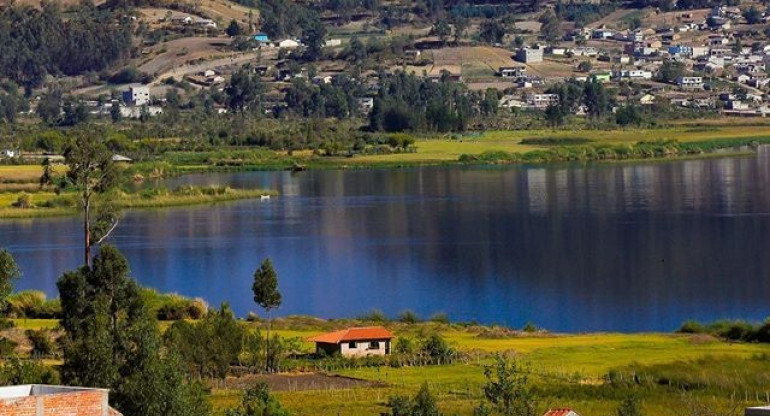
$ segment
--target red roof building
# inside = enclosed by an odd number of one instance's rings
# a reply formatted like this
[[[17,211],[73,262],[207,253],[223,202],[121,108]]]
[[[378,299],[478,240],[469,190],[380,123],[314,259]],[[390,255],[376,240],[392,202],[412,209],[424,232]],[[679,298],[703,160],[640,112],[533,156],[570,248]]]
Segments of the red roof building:
[[[355,327],[323,334],[308,339],[308,342],[316,342],[316,352],[330,355],[339,354],[346,356],[388,355],[390,352],[391,342],[393,335],[388,330],[381,326],[373,327]]]
[[[578,416],[580,415],[573,410],[574,409],[566,408],[557,408],[553,409],[549,409],[543,416]]]

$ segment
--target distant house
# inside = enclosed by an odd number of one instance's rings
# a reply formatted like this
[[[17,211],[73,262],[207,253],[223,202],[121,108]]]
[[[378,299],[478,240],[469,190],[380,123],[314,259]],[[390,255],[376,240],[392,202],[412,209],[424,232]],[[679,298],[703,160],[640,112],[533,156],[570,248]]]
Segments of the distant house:
[[[188,25],[186,24],[192,24],[193,22],[193,18],[189,16],[178,16],[180,17],[175,17],[171,20],[175,23]]]
[[[299,47],[301,43],[297,41],[292,39],[285,39],[278,42],[277,42],[276,46],[280,48],[289,49],[294,49]]]
[[[135,86],[129,88],[129,90],[123,92],[122,96],[124,103],[130,106],[141,106],[146,105],[150,103],[150,90],[148,86]]]
[[[14,158],[18,156],[19,152],[15,150],[9,149],[4,149],[0,155],[1,156],[7,158]]]
[[[543,49],[525,48],[521,48],[516,52],[515,59],[516,61],[524,63],[539,63],[543,61]]]
[[[701,89],[703,86],[703,81],[702,77],[691,77],[681,76],[676,79],[676,83],[680,88],[687,89]]]
[[[525,103],[518,98],[517,96],[513,95],[505,95],[498,101],[498,107],[501,108],[511,109],[516,108],[521,108],[525,106]]]
[[[199,19],[195,21],[195,24],[200,27],[209,28],[217,28],[217,23],[210,19]]]
[[[355,327],[319,335],[308,339],[308,341],[316,343],[316,352],[331,355],[338,354],[346,356],[388,355],[391,351],[391,341],[393,336],[386,328],[379,326],[373,327]]]
[[[500,67],[499,72],[500,76],[504,78],[518,78],[526,74],[526,67],[522,66],[511,66],[509,67]]]
[[[579,416],[579,414],[572,409],[568,408],[556,408],[554,409],[550,409],[542,416]]]
[[[650,105],[654,104],[656,96],[649,94],[645,94],[639,98],[639,103],[642,105]]]
[[[551,105],[555,105],[559,103],[559,94],[528,94],[526,98],[526,102],[528,106],[538,109],[544,109]]]
[[[370,97],[364,97],[358,99],[358,103],[359,109],[362,114],[369,114],[373,108],[374,106],[374,98]]]
[[[340,39],[329,39],[325,41],[324,46],[327,47],[332,47],[341,46],[342,44],[342,40]]]
[[[254,41],[262,43],[266,43],[270,42],[269,37],[267,34],[261,32],[256,34],[253,37]]]
[[[0,387],[0,415],[7,415],[30,416],[41,415],[102,416],[122,416],[119,412],[108,405],[108,390],[104,389],[61,386],[33,384]]]

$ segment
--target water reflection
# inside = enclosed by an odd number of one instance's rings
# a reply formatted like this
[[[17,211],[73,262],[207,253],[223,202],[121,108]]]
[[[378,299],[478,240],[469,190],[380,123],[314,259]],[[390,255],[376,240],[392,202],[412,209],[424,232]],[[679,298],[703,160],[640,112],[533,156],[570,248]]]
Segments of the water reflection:
[[[554,330],[671,330],[690,317],[706,320],[727,317],[764,319],[770,287],[767,234],[770,223],[770,200],[765,190],[770,183],[770,151],[761,148],[757,157],[633,165],[442,168],[368,171],[266,172],[189,176],[171,181],[169,187],[184,183],[277,188],[283,195],[268,202],[248,201],[190,208],[131,212],[112,239],[130,259],[135,277],[160,290],[204,297],[214,304],[228,300],[241,315],[254,308],[250,292],[251,274],[264,257],[271,256],[279,271],[284,298],[283,314],[303,313],[328,317],[349,316],[378,307],[391,315],[408,308],[425,315],[442,310],[455,319],[522,326],[528,320]],[[26,274],[19,286],[55,293],[55,280],[62,271],[76,266],[80,258],[78,224],[73,218],[0,223],[0,241],[11,249]]]

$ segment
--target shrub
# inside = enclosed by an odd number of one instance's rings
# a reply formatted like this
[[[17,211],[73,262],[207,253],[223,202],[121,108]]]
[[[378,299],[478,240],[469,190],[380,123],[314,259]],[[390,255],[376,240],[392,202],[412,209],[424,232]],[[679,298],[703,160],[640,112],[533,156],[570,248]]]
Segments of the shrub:
[[[685,321],[676,332],[681,333],[696,334],[705,332],[703,325],[698,322],[693,320]]]
[[[364,314],[359,316],[358,319],[363,321],[380,322],[387,322],[388,320],[387,316],[380,309],[374,309]]]
[[[445,324],[449,324],[450,320],[447,314],[442,312],[440,312],[433,314],[429,319],[431,322]]]
[[[31,355],[36,358],[41,358],[48,357],[54,354],[55,347],[48,330],[45,329],[35,330],[30,329],[25,331],[26,336],[32,345]]]
[[[533,323],[532,322],[528,322],[524,327],[523,330],[524,332],[531,333],[537,332],[538,330],[537,326]]]
[[[30,194],[22,193],[12,205],[17,208],[27,209],[33,207],[33,205]]]
[[[6,312],[8,317],[13,318],[36,318],[45,319],[60,318],[61,306],[58,298],[49,300],[44,292],[40,291],[28,291],[30,290],[16,293],[9,296]]]
[[[58,373],[41,362],[36,360],[21,360],[14,357],[4,363],[0,368],[0,385],[42,384],[55,385],[60,384]]]
[[[421,321],[417,314],[413,311],[409,310],[406,310],[400,313],[398,318],[399,322],[413,324]]]

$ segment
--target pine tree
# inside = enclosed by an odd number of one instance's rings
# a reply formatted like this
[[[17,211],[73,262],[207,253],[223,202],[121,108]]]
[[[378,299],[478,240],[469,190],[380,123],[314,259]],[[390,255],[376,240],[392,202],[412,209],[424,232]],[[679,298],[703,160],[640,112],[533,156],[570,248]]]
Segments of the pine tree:
[[[252,288],[254,296],[254,302],[266,311],[268,315],[268,321],[266,351],[266,356],[269,357],[271,320],[271,311],[281,306],[282,298],[281,294],[278,290],[278,277],[270,259],[266,258],[263,262],[259,269],[255,270]],[[273,364],[267,359],[266,368],[267,371],[272,371]]]

